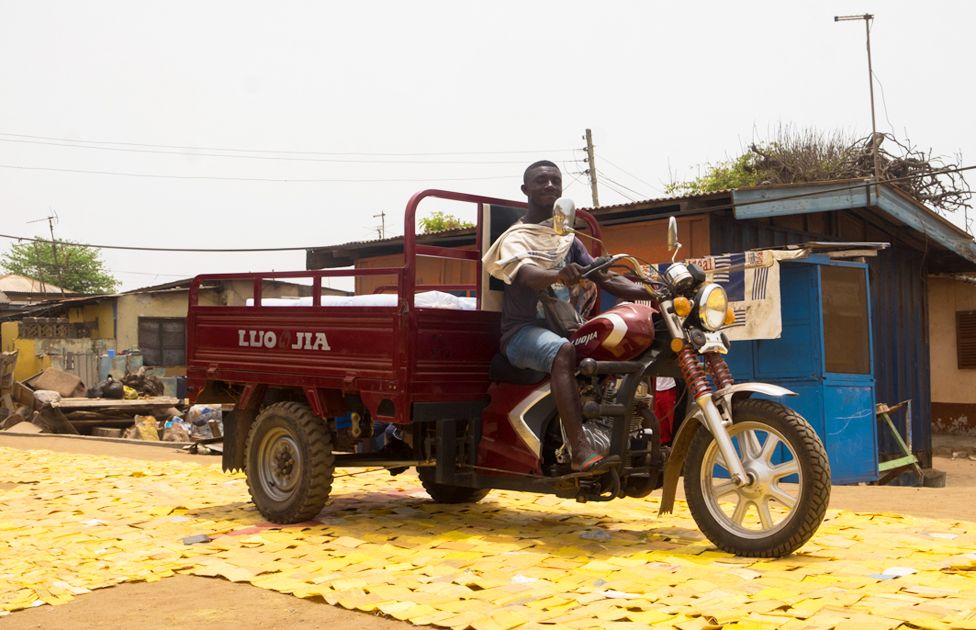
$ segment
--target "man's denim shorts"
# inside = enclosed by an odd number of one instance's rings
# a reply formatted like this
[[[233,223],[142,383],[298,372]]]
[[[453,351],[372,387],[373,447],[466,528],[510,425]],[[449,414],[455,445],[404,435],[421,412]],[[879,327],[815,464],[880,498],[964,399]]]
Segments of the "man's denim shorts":
[[[505,353],[510,363],[516,367],[530,369],[551,374],[552,365],[557,354],[562,346],[567,343],[567,339],[541,326],[527,325],[516,331],[506,344]]]

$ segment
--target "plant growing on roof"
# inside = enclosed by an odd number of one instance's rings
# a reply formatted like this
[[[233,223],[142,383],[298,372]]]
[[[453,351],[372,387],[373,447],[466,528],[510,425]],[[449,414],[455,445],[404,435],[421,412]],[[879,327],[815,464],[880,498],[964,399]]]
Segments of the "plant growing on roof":
[[[46,241],[38,237],[34,242],[14,243],[0,258],[0,267],[7,271],[59,286],[67,291],[85,294],[114,293],[119,283],[106,268],[97,249],[62,240]]]
[[[419,221],[422,233],[427,234],[449,230],[475,227],[473,223],[461,219],[453,215],[439,211],[433,211],[429,217],[420,218]]]
[[[812,129],[796,130],[788,126],[779,128],[775,139],[751,144],[748,149],[737,157],[715,164],[708,164],[703,174],[689,181],[671,183],[665,189],[670,194],[688,195],[769,184],[785,184],[846,179],[874,178],[874,162],[871,136],[857,139],[841,132],[825,133]],[[902,143],[890,134],[878,134],[880,172],[882,181],[892,179],[891,184],[939,212],[952,212],[962,208],[971,208],[972,191],[962,174],[954,170],[958,165],[956,161],[920,150],[908,143]]]

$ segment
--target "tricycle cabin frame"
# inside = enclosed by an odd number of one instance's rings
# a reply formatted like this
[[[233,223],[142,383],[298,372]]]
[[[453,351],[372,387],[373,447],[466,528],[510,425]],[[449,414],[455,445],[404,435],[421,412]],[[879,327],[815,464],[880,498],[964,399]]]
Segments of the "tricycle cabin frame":
[[[483,281],[481,257],[486,247],[486,209],[492,206],[525,209],[525,202],[432,189],[415,194],[404,209],[403,266],[345,270],[314,270],[283,272],[206,274],[195,277],[189,289],[187,352],[188,395],[196,402],[232,402],[243,413],[253,413],[261,404],[285,397],[304,399],[318,417],[330,418],[365,409],[373,419],[398,423],[438,419],[446,412],[476,414],[486,402],[489,360],[498,351],[499,313],[482,309]],[[451,248],[418,242],[416,231],[417,207],[427,197],[478,204],[475,250]],[[397,306],[323,306],[322,291],[323,278],[384,276],[396,278]],[[417,283],[417,258],[421,256],[469,261],[476,266],[475,283],[423,285]],[[262,281],[280,279],[312,279],[312,305],[285,307],[263,305]],[[199,303],[200,289],[204,283],[244,279],[253,281],[253,306],[210,306]],[[415,293],[418,289],[475,291],[477,309],[472,311],[416,307]],[[308,352],[310,338],[300,341],[308,331],[325,333],[328,352]],[[595,217],[581,210],[578,215],[596,238],[601,235]],[[273,348],[266,345],[268,331],[275,332]],[[590,241],[591,252],[599,254],[599,240]]]

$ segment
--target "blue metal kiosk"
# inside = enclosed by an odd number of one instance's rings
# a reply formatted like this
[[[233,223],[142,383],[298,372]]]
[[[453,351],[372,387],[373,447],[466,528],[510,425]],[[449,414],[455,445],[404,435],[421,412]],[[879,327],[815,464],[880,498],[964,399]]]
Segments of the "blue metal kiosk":
[[[834,483],[841,484],[878,480],[878,450],[870,298],[868,267],[865,263],[835,261],[823,255],[780,262],[780,281],[782,336],[776,340],[735,341],[727,359],[736,381],[752,380],[775,383],[800,394],[784,401],[807,419],[821,437],[828,454]]]

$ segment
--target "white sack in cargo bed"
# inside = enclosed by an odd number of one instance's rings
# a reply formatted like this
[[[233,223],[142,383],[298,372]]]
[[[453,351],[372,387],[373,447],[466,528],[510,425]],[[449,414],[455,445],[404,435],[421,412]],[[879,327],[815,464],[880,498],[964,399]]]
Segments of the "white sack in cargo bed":
[[[476,310],[476,298],[464,298],[440,291],[428,291],[415,294],[415,308],[432,308],[462,310]],[[372,294],[370,295],[342,296],[322,296],[322,306],[396,306],[398,302],[398,296],[394,294]],[[261,306],[311,306],[313,298],[309,296],[297,298],[263,298]],[[245,306],[254,306],[253,298],[248,298]]]

